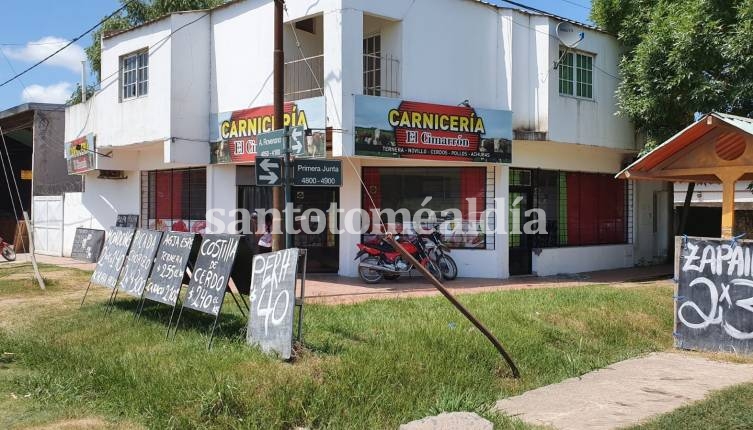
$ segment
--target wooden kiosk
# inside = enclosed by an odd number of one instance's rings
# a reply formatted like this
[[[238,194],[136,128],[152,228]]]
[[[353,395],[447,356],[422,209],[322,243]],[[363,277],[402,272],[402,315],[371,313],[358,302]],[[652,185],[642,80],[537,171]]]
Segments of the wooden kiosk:
[[[711,112],[692,124],[620,172],[616,177],[631,180],[654,180],[689,183],[679,234],[682,233],[695,183],[722,183],[722,195],[721,238],[706,238],[678,236],[675,241],[675,278],[676,282],[673,337],[678,348],[753,354],[753,241],[742,239],[735,230],[735,185],[737,181],[753,181],[753,119]]]

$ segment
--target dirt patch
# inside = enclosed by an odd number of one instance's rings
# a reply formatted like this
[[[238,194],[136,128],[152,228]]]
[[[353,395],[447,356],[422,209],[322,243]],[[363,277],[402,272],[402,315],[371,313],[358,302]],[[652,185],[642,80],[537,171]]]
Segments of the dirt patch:
[[[69,419],[56,421],[45,425],[39,426],[26,427],[27,430],[88,430],[101,429],[124,430],[139,429],[144,428],[130,423],[123,424],[121,423],[111,423],[99,418],[80,418],[78,419]]]

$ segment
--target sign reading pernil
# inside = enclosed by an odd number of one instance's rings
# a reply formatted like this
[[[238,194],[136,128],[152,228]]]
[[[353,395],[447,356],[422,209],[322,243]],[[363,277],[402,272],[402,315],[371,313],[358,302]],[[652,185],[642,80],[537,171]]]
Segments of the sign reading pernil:
[[[693,238],[684,238],[680,248],[679,275],[675,309],[675,332],[676,346],[686,349],[693,349],[709,351],[725,351],[752,354],[753,350],[753,242],[747,241],[734,242],[729,240]]]
[[[315,97],[284,103],[284,124],[280,125],[274,124],[274,105],[270,105],[214,114],[211,122],[217,126],[212,129],[210,139],[210,160],[211,164],[226,163],[243,163],[255,161],[257,152],[257,136],[262,133],[267,133],[285,126],[296,127],[301,126],[312,131],[305,136],[305,156],[314,157],[324,157],[326,153],[325,122],[326,122],[324,97]]]
[[[68,174],[81,174],[95,169],[95,136],[90,133],[85,136],[80,137],[64,144],[65,157],[67,162]]]
[[[510,111],[484,109],[474,108],[466,105],[452,106],[397,100],[397,99],[357,95],[355,102],[355,124],[356,128],[355,151],[357,155],[408,158],[503,163],[511,163],[512,147],[512,115]]]

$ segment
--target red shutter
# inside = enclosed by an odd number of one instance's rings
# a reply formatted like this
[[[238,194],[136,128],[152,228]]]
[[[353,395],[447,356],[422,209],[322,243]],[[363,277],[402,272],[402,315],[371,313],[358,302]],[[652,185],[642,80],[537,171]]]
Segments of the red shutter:
[[[464,219],[478,221],[485,208],[485,192],[484,194],[486,170],[485,168],[463,168],[461,172],[461,212]],[[468,199],[476,205],[469,203]],[[474,213],[469,213],[473,209]]]

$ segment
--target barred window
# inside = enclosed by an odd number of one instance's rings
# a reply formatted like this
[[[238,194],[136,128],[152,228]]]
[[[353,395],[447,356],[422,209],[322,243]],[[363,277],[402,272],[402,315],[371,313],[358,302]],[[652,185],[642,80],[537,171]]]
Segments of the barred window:
[[[382,88],[381,81],[382,68],[381,59],[381,39],[380,35],[375,35],[363,39],[363,74],[364,94],[369,95],[380,96]]]
[[[631,196],[628,190],[627,181],[619,180],[608,174],[519,169],[510,169],[510,184],[517,187],[514,193],[511,189],[509,198],[512,206],[516,198],[530,193],[531,199],[530,206],[526,205],[525,209],[532,208],[543,209],[546,215],[546,233],[533,235],[532,244],[536,248],[629,243],[630,219],[629,213]],[[519,246],[522,240],[511,222],[510,247]],[[520,214],[521,223],[525,222],[524,215]],[[524,182],[519,178],[530,178]]]
[[[560,48],[559,55],[559,93],[562,95],[567,95],[590,99],[593,99],[593,56],[591,55],[578,52],[566,51]]]
[[[202,233],[205,227],[206,201],[206,168],[195,168],[168,170],[142,171],[142,206],[142,227],[159,230],[188,231]]]
[[[121,100],[124,100],[141,96],[148,94],[148,66],[149,58],[147,50],[137,52],[123,56],[120,61],[121,79]]]

